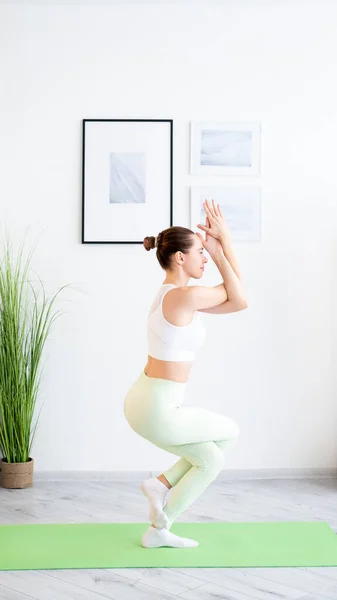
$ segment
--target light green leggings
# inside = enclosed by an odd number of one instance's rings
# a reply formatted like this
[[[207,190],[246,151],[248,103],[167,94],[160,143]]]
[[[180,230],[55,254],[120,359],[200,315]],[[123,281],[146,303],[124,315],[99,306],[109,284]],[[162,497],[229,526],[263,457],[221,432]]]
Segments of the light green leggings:
[[[182,383],[169,380],[149,377],[142,371],[140,376],[128,392],[124,401],[124,414],[129,424],[134,431],[157,446],[182,458],[163,473],[172,487],[166,504],[163,509],[169,519],[169,529],[174,521],[194,502],[217,476],[224,464],[224,452],[233,446],[239,433],[239,429],[235,422],[226,416],[199,407],[181,406],[184,399],[187,382]]]

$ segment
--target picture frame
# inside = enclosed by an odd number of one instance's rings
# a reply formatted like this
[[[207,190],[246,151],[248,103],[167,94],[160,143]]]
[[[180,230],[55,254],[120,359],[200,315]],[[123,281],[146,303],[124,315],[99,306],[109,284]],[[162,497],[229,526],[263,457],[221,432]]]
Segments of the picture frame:
[[[223,215],[230,232],[231,240],[237,242],[260,242],[262,238],[262,211],[261,190],[259,186],[191,186],[190,191],[190,228],[195,231],[205,235],[204,231],[196,226],[199,224],[205,225],[206,221],[206,214],[203,208],[203,202],[207,199],[212,207],[212,199],[214,199],[215,205],[219,204]]]
[[[173,224],[173,119],[82,119],[82,243],[141,244],[146,235],[154,235]]]
[[[198,122],[194,121],[190,123],[190,174],[207,175],[256,176],[260,173],[261,124],[253,122],[229,122],[207,121]]]

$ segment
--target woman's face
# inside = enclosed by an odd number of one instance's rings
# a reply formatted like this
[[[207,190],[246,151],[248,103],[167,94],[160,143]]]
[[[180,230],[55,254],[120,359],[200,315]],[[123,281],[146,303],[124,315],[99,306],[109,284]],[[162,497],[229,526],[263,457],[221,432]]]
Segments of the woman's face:
[[[203,246],[201,241],[197,235],[194,235],[194,244],[187,254],[184,255],[185,260],[184,263],[185,269],[187,273],[190,277],[197,278],[202,277],[206,263],[208,262],[208,258],[204,254],[205,250]]]

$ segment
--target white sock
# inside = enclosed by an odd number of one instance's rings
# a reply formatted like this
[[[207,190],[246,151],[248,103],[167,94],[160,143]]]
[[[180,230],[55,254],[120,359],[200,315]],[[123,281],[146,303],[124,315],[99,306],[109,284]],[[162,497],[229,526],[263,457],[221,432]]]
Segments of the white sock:
[[[141,542],[142,546],[146,548],[153,548],[165,546],[180,548],[189,547],[194,547],[199,546],[199,542],[191,539],[187,538],[180,537],[174,534],[165,528],[159,529],[150,526],[148,530],[143,534]]]
[[[150,478],[143,481],[141,485],[141,489],[143,493],[148,499],[150,503],[149,517],[151,521],[156,527],[161,528],[168,527],[169,521],[166,515],[163,511],[163,508],[166,502],[166,496],[169,491],[166,485],[156,478]]]

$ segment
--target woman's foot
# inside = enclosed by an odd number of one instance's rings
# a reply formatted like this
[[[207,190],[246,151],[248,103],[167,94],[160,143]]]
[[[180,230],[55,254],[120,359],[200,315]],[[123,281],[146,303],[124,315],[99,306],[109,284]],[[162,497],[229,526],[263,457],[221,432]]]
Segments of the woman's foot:
[[[165,528],[159,529],[150,526],[148,530],[143,534],[141,541],[141,545],[146,548],[154,548],[166,546],[180,548],[195,547],[199,546],[199,542],[191,539],[187,538],[180,537],[174,534]]]

